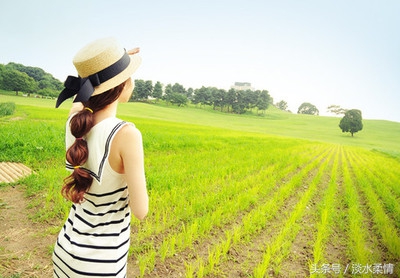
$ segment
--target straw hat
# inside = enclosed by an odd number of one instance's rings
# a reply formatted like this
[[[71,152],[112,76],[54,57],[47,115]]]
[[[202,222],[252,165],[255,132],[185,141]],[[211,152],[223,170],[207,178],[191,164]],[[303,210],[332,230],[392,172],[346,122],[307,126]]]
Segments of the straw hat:
[[[77,53],[73,59],[73,63],[78,73],[79,77],[68,76],[64,84],[65,88],[58,97],[56,108],[66,99],[76,95],[74,102],[86,101],[92,96],[98,95],[109,90],[128,80],[141,64],[141,58],[137,55],[128,55],[126,51],[122,48],[114,38],[103,38],[90,43],[84,47]]]

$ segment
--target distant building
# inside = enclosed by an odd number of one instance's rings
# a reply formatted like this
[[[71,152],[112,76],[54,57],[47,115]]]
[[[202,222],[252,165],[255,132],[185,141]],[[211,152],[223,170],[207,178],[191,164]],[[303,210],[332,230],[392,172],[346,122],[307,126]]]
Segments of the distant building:
[[[235,82],[235,83],[232,87],[231,85],[231,89],[240,90],[249,90],[254,91],[254,89],[255,88],[251,87],[251,83],[247,82]]]

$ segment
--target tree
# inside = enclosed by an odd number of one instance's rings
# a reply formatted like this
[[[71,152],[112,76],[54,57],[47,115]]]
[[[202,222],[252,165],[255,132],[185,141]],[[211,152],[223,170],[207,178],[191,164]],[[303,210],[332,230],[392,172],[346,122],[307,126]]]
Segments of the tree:
[[[2,76],[2,81],[1,88],[5,90],[15,91],[17,96],[19,91],[30,93],[36,90],[37,89],[37,85],[34,79],[28,76],[26,73],[11,69],[7,69],[3,71]]]
[[[288,105],[286,101],[282,100],[280,102],[276,103],[276,107],[281,110],[286,111],[287,111]]]
[[[232,88],[227,92],[226,97],[226,103],[228,107],[228,112],[230,112],[229,107],[233,107],[233,105],[236,99],[236,90]]]
[[[237,92],[235,89],[235,99],[233,103],[232,104],[232,109],[233,113],[240,114],[246,113],[245,112],[246,107],[248,107],[248,103],[246,101],[246,92],[244,91],[238,90]]]
[[[298,114],[304,114],[315,115],[319,115],[319,110],[313,104],[309,103],[302,103],[298,109]]]
[[[145,92],[146,90],[146,95],[147,95],[145,100],[148,100],[148,96],[149,97],[152,95],[153,89],[152,81],[150,80],[146,80],[144,86]]]
[[[132,96],[132,100],[137,101],[142,99],[147,98],[146,92],[145,89],[145,84],[144,80],[139,79],[135,79],[134,83],[135,83]]]
[[[11,62],[6,65],[6,67],[22,72],[25,72],[28,76],[32,77],[34,80],[39,81],[43,79],[46,74],[46,73],[43,69],[35,67],[25,66],[24,65],[12,62]]]
[[[190,100],[192,100],[194,93],[194,92],[193,88],[188,88],[187,93],[187,98]]]
[[[173,90],[172,91],[172,86],[171,84],[167,84],[165,88],[163,97],[162,97],[164,101],[170,102],[172,98]]]
[[[205,105],[211,105],[211,91],[207,88],[203,86],[202,87],[194,90],[194,95],[192,99],[192,103],[195,104],[199,104],[199,103],[204,106]]]
[[[182,87],[184,86],[178,83],[175,83],[172,87],[172,91],[176,93],[178,93],[186,96],[187,94],[187,93],[184,87]]]
[[[46,72],[42,69],[37,67],[32,67],[10,62],[4,67],[10,70],[14,70],[18,71],[22,73],[25,73],[34,80],[37,84],[37,89],[50,89],[56,91],[61,91],[64,87],[62,82],[55,78],[50,74]],[[40,90],[38,93],[40,94]]]
[[[132,100],[137,101],[147,101],[149,96],[151,96],[153,88],[152,83],[152,81],[150,80],[145,81],[140,79],[136,79],[135,82],[135,86],[133,91]]]
[[[344,116],[341,120],[339,126],[341,128],[342,132],[350,132],[353,138],[353,134],[361,130],[362,130],[363,126],[362,121],[362,114],[360,110],[356,109],[351,109],[346,112]]]
[[[7,69],[3,66],[5,65],[0,64],[0,89],[2,89],[3,85],[2,86],[3,82],[3,75],[6,70]]]
[[[163,90],[162,89],[162,85],[158,80],[154,86],[152,94],[152,97],[156,99],[157,100],[161,99],[162,97]]]
[[[327,107],[327,111],[331,113],[333,113],[337,115],[344,114],[346,113],[347,109],[342,108],[338,105],[331,105]]]
[[[247,109],[252,109],[257,106],[256,105],[258,100],[258,96],[260,92],[261,91],[246,90],[244,96],[244,101],[246,106],[244,107]]]
[[[265,112],[265,111],[268,107],[270,102],[270,96],[268,91],[266,90],[261,90],[263,91],[258,91],[258,97],[257,101],[256,106],[258,110],[261,110]]]
[[[187,104],[188,99],[187,99],[186,95],[184,95],[179,93],[173,92],[172,93],[169,98],[169,102],[173,104],[175,104],[179,106],[183,106]]]
[[[163,99],[164,100],[172,104],[177,104],[178,106],[182,106],[186,105],[188,101],[187,94],[187,93],[184,87],[178,83],[173,84],[175,85],[168,84],[165,88]]]
[[[211,93],[211,102],[213,106],[213,109],[216,110],[216,107],[220,107],[221,111],[222,111],[224,104],[225,94],[225,90],[216,88],[217,87],[210,87],[209,89]]]

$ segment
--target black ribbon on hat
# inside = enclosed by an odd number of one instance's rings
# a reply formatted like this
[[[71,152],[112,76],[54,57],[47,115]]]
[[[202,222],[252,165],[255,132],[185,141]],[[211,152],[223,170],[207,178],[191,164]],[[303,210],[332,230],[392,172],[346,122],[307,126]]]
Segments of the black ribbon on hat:
[[[56,104],[56,109],[63,102],[67,99],[77,95],[74,100],[74,102],[84,102],[89,100],[93,93],[96,87],[119,74],[129,66],[130,60],[129,55],[125,52],[123,56],[118,61],[106,68],[96,73],[85,78],[70,76],[69,75],[64,83],[65,87],[58,97]]]

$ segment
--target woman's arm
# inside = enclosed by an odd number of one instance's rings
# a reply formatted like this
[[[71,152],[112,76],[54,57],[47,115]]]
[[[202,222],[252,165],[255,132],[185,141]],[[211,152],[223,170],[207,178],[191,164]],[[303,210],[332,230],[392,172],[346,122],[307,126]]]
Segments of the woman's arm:
[[[145,218],[148,212],[148,204],[149,202],[146,185],[144,163],[144,153],[141,133],[137,128],[132,125],[125,125],[118,133],[118,147],[123,166],[123,171],[125,174],[128,186],[129,196],[129,204],[135,217],[141,220]]]

